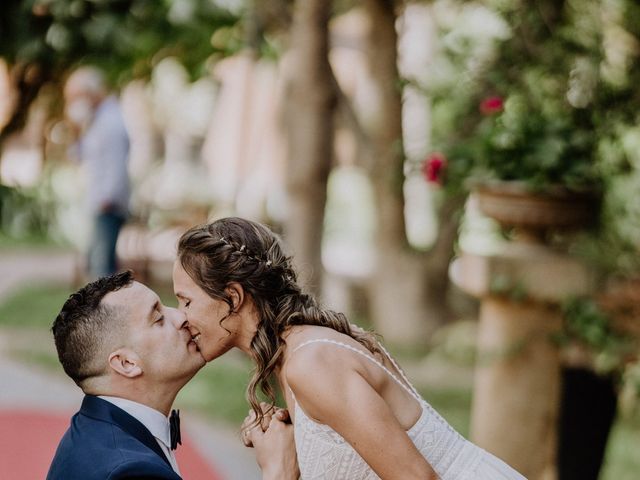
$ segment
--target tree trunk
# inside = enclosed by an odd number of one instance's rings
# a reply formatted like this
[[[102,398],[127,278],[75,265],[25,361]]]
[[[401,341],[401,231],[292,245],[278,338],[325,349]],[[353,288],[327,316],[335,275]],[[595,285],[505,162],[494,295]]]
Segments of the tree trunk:
[[[291,39],[291,62],[288,75],[286,112],[288,140],[287,189],[289,198],[287,219],[285,223],[285,233],[303,282],[309,290],[317,294],[320,290],[322,272],[321,245],[326,197],[326,187],[333,156],[333,118],[336,102],[328,58],[328,21],[332,3],[325,0],[299,0],[295,3]]]
[[[14,134],[22,130],[26,124],[31,106],[45,84],[51,80],[51,73],[47,70],[35,64],[18,64],[9,66],[10,87],[15,95],[15,101],[10,114],[5,124],[0,126],[0,157],[1,159],[4,144],[7,139]]]
[[[397,64],[396,2],[389,0],[366,0],[365,7],[370,19],[370,32],[368,36],[368,59],[372,79],[376,84],[374,101],[379,113],[375,118],[370,118],[364,128],[373,144],[373,157],[368,164],[369,174],[375,191],[377,223],[376,245],[378,254],[376,268],[370,287],[372,319],[377,331],[382,334],[388,343],[410,348],[426,345],[430,334],[450,317],[450,311],[445,300],[449,285],[448,266],[457,232],[458,218],[455,212],[461,203],[459,199],[448,199],[439,212],[440,224],[435,246],[426,254],[412,251],[407,240],[404,212],[404,155],[402,147],[402,95]]]

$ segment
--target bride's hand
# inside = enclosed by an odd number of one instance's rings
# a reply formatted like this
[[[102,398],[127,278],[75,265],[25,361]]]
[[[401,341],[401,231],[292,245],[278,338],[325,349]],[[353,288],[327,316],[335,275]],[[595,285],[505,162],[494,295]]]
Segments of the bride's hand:
[[[264,416],[261,423],[261,428],[264,433],[267,430],[271,421],[272,417],[274,417],[278,420],[285,423],[291,423],[288,410],[271,405],[261,401],[260,406]],[[256,416],[254,410],[250,409],[240,428],[242,441],[244,445],[250,448],[254,446],[249,438],[249,430],[256,425]]]
[[[297,459],[293,431],[293,426],[277,419],[277,412],[271,419],[266,431],[263,432],[262,429],[255,425],[247,430],[247,440],[255,445],[256,455],[256,460],[262,471],[263,475],[263,480],[295,480],[299,478],[299,469],[297,463]]]

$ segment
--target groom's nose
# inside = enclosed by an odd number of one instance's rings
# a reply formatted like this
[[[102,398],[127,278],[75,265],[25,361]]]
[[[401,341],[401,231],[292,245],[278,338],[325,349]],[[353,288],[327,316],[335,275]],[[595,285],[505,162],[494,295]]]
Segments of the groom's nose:
[[[179,330],[187,327],[187,322],[186,315],[176,308],[168,307],[168,309],[170,312],[171,321],[175,328]]]

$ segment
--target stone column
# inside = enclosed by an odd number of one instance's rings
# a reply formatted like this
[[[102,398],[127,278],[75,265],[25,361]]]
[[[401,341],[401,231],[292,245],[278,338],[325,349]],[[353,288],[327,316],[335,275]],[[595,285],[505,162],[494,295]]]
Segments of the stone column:
[[[451,278],[460,288],[481,300],[478,334],[478,357],[473,394],[471,432],[472,441],[510,464],[530,480],[551,480],[556,478],[557,424],[560,400],[560,357],[551,337],[561,328],[560,303],[569,296],[586,294],[592,291],[593,280],[587,269],[580,263],[566,254],[554,251],[542,244],[522,242],[511,242],[492,255],[480,255],[464,254],[451,264]]]

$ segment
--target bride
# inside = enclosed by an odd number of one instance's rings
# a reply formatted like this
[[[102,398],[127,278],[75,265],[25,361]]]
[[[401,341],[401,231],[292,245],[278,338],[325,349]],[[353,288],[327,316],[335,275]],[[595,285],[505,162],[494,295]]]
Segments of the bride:
[[[258,389],[275,404],[275,392],[270,381],[274,376],[285,399],[294,427],[295,446],[302,479],[368,479],[519,480],[525,478],[502,461],[463,438],[421,397],[394,360],[371,333],[351,326],[344,315],[320,308],[314,298],[302,292],[290,259],[284,254],[278,237],[263,225],[239,218],[225,218],[206,225],[191,228],[180,239],[173,274],[174,288],[181,310],[186,314],[191,333],[205,359],[211,361],[233,348],[238,348],[250,356],[256,365],[246,393],[254,413],[254,425],[261,425],[269,414],[259,404]]]

